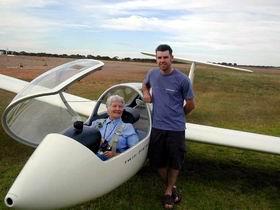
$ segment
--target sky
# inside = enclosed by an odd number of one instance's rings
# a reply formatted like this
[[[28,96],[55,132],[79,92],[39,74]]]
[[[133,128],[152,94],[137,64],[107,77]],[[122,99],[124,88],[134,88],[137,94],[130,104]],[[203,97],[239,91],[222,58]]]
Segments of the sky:
[[[16,51],[39,52],[62,54],[98,55],[123,58],[127,57],[134,58],[144,58],[140,51],[153,52],[160,43],[168,44],[173,48],[174,56],[204,62],[227,62],[245,65],[257,65],[280,66],[280,0],[274,0],[159,0],[78,0],[0,0],[0,49]]]

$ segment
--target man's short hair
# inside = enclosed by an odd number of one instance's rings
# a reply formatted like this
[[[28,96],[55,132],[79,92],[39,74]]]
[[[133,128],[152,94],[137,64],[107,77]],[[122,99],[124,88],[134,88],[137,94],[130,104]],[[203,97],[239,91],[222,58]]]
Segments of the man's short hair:
[[[161,51],[167,51],[168,50],[170,54],[171,55],[172,55],[172,51],[173,52],[171,47],[169,45],[165,44],[163,44],[159,45],[156,49],[155,52],[159,51],[163,52]]]

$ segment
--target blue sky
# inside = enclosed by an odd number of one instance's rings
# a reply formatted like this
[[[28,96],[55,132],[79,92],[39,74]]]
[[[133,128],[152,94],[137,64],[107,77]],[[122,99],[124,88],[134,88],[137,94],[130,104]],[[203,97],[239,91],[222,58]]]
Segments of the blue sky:
[[[132,1],[122,0],[94,0],[81,0],[77,1],[69,0],[0,0],[0,49],[6,49],[18,51],[55,53],[64,54],[100,55],[137,58],[144,57],[139,51],[153,52],[157,44],[167,43],[173,48],[175,56],[201,61],[222,62],[228,62],[251,65],[269,65],[280,66],[280,0],[160,0],[136,0]]]

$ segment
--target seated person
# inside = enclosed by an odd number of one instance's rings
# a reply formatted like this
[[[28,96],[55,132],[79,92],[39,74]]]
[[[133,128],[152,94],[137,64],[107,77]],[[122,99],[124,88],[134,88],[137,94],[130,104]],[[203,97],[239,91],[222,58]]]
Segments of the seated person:
[[[97,154],[102,160],[106,160],[113,157],[138,143],[139,139],[132,124],[128,123],[124,123],[121,118],[124,108],[125,103],[123,98],[118,95],[113,95],[108,98],[106,103],[107,111],[109,117],[106,119],[100,119],[93,121],[91,127],[98,128],[101,134],[102,138],[99,150]]]

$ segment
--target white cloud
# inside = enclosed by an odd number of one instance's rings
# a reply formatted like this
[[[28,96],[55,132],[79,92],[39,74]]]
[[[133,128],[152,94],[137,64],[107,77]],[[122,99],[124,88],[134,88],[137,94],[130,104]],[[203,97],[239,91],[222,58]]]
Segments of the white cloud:
[[[135,16],[134,15],[124,18],[117,18],[113,19],[105,20],[101,26],[105,28],[109,28],[118,30],[122,30],[135,31],[139,30],[140,31],[151,30],[151,31],[156,29],[156,31],[159,25],[160,25],[162,21],[157,18],[148,18],[139,16]]]
[[[19,0],[1,0],[0,2],[0,6],[3,7],[12,9],[19,8],[37,7],[44,7],[48,5],[55,5],[60,4],[58,0],[23,0],[25,1]]]
[[[178,0],[166,0],[104,1],[91,1],[87,0],[77,1],[33,0],[1,0],[0,5],[0,25],[1,29],[0,38],[0,49],[3,42],[8,36],[12,42],[19,42],[15,45],[21,45],[23,40],[33,46],[33,41],[35,46],[45,43],[47,35],[52,35],[60,31],[72,29],[86,33],[96,31],[108,31],[112,32],[111,45],[121,42],[114,35],[114,31],[125,33],[134,32],[151,34],[158,36],[157,40],[172,43],[178,52],[187,52],[196,55],[200,52],[214,56],[226,56],[230,57],[240,55],[240,61],[243,55],[249,55],[253,58],[274,57],[280,54],[280,2],[275,0],[239,0],[233,1],[215,0],[194,0],[190,1]],[[147,34],[146,45],[156,44],[151,43]],[[125,45],[133,42],[129,36]],[[280,63],[279,59],[275,59],[274,63]],[[77,42],[84,42],[77,37]]]

